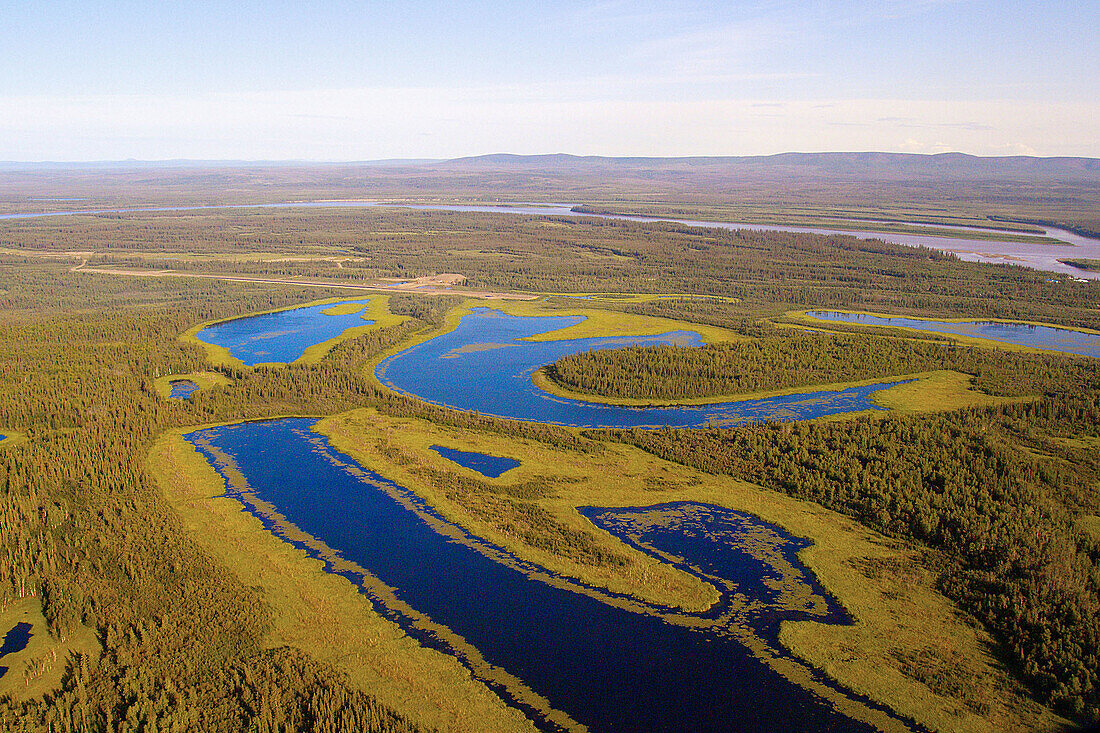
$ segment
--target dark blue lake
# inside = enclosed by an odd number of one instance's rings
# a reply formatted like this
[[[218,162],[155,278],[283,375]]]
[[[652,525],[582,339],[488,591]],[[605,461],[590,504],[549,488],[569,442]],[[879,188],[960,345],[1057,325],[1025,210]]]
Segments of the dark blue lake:
[[[5,634],[2,645],[0,645],[0,657],[13,653],[21,651],[27,646],[32,635],[32,624],[25,622],[19,622]]]
[[[903,327],[941,333],[975,337],[1006,343],[1100,358],[1100,335],[1067,329],[1022,323],[1007,323],[979,321],[957,323],[901,317],[884,317],[858,313],[820,312],[810,311],[806,315],[822,320],[867,325]]]
[[[522,317],[480,307],[461,319],[458,328],[385,359],[376,369],[377,378],[390,388],[436,404],[508,418],[581,427],[699,427],[711,424],[728,425],[769,420],[803,420],[847,412],[881,408],[868,399],[873,393],[902,382],[892,381],[834,391],[812,392],[741,401],[688,406],[634,407],[600,404],[554,396],[536,387],[530,379],[534,371],[570,353],[640,344],[701,345],[699,334],[682,330],[656,336],[619,338],[591,338],[553,341],[523,341],[524,338],[572,325],[584,319],[579,316]]]
[[[187,399],[193,393],[199,389],[199,385],[190,380],[175,380],[170,383],[170,398],[181,399]]]
[[[301,357],[307,348],[339,336],[351,328],[368,325],[374,321],[362,319],[361,311],[352,314],[334,315],[324,313],[344,303],[361,303],[365,309],[369,300],[349,300],[344,302],[301,307],[272,313],[244,317],[211,325],[198,332],[196,336],[200,341],[227,348],[233,356],[249,366],[264,363],[290,363]]]
[[[25,622],[21,622],[16,624],[13,628],[6,633],[2,645],[0,645],[0,659],[8,654],[19,652],[26,648],[32,635],[32,624]],[[0,678],[6,675],[9,670],[8,666],[0,666]]]
[[[727,591],[711,611],[693,615],[634,602],[555,577],[449,525],[409,491],[359,466],[311,430],[314,420],[294,418],[204,429],[185,436],[226,477],[234,474],[225,468],[227,457],[248,483],[226,489],[278,534],[281,524],[251,504],[256,498],[275,506],[281,517],[373,576],[367,583],[360,572],[342,571],[362,587],[377,609],[422,643],[454,654],[473,669],[503,670],[576,721],[596,731],[864,731],[872,728],[839,713],[832,705],[838,698],[854,701],[808,670],[818,694],[795,684],[769,666],[733,627],[705,621],[724,618],[734,604]],[[715,576],[727,577],[751,590],[743,578],[759,569],[730,567],[746,555],[700,545],[676,547],[685,561]],[[513,682],[486,681],[548,730],[547,709],[512,697]],[[391,589],[396,600],[388,607],[371,589],[377,580]],[[759,520],[780,557],[785,538]],[[729,533],[740,520],[717,513],[718,529]],[[474,647],[476,653],[450,641],[452,632]],[[641,539],[664,546],[652,533]],[[692,521],[707,524],[702,513]],[[767,644],[771,655],[783,654]]]
[[[445,458],[461,466],[478,472],[487,477],[498,478],[506,472],[520,465],[520,461],[511,458],[494,456],[475,452],[464,451],[437,445],[433,445],[429,448]]]

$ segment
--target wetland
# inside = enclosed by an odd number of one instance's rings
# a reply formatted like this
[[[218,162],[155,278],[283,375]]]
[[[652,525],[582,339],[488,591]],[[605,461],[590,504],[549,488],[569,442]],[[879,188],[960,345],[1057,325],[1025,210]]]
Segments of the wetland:
[[[905,727],[872,703],[849,695],[806,668],[812,690],[788,680],[774,656],[794,664],[775,642],[779,619],[811,619],[825,623],[849,622],[795,555],[806,543],[749,515],[700,504],[679,504],[638,509],[588,509],[594,522],[719,584],[719,601],[704,612],[690,613],[645,603],[564,578],[514,556],[447,521],[407,489],[359,465],[312,430],[313,419],[284,419],[203,429],[185,436],[225,478],[228,492],[274,532],[321,558],[329,569],[353,580],[380,612],[424,644],[458,656],[471,671],[547,729],[570,728],[579,723],[598,730],[728,730],[730,720],[746,721],[758,730],[867,730],[871,727],[839,712],[862,707]]]

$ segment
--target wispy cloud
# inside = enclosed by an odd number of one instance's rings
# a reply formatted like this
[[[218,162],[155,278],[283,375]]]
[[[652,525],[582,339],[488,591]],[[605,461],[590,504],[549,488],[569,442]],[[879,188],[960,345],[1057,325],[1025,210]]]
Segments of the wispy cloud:
[[[553,96],[548,89],[535,97],[517,88],[381,88],[177,96],[110,95],[71,97],[0,97],[0,160],[74,160],[141,158],[364,159],[406,157],[446,157],[493,152],[539,153],[556,151],[612,155],[710,155],[764,154],[788,151],[866,150],[959,151],[985,155],[1024,154],[1100,156],[1100,122],[1091,103],[878,99],[842,100],[706,99],[702,100],[586,99]]]
[[[903,128],[951,128],[978,131],[987,131],[996,129],[992,124],[971,121],[949,122],[939,122],[924,120],[920,120],[910,117],[880,117],[875,121]]]

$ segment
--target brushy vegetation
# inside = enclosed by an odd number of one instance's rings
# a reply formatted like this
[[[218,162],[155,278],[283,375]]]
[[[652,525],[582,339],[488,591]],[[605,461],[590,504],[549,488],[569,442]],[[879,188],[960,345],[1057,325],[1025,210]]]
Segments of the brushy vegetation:
[[[1100,541],[1075,525],[1076,516],[1096,514],[1100,506],[1096,485],[1100,470],[1094,449],[1067,442],[1067,436],[1100,437],[1100,395],[1093,391],[1089,397],[1048,397],[1037,403],[918,416],[819,423],[773,424],[720,430],[608,431],[604,434],[705,471],[740,477],[843,512],[888,535],[914,541],[933,550],[941,566],[941,589],[989,628],[1016,669],[1046,701],[1070,713],[1097,719],[1100,709]]]
[[[677,400],[775,390],[814,384],[846,382],[946,369],[975,375],[975,386],[991,395],[1016,396],[1072,391],[1076,387],[1100,390],[1100,376],[1091,360],[1073,356],[1024,353],[870,336],[809,333],[777,328],[751,341],[712,344],[697,348],[670,346],[636,346],[613,350],[591,351],[565,356],[546,368],[546,375],[565,388],[587,394],[618,398]]]
[[[180,344],[175,337],[193,321],[229,315],[241,308],[270,308],[305,299],[305,294],[213,285],[165,289],[161,284],[105,279],[94,281],[65,271],[0,268],[0,287],[9,303],[2,313],[5,348],[0,354],[0,422],[21,426],[27,440],[0,453],[0,603],[38,595],[51,633],[62,639],[80,624],[96,629],[105,651],[97,663],[87,657],[74,659],[60,689],[45,698],[23,702],[0,698],[0,718],[5,729],[140,730],[161,726],[223,731],[283,723],[284,729],[406,731],[412,727],[353,688],[340,676],[293,652],[261,651],[269,617],[262,598],[195,548],[143,469],[150,441],[165,428],[195,420],[191,406],[159,397],[155,384],[158,375],[198,371],[204,365],[201,351]]]
[[[359,407],[592,451],[593,440],[613,437],[700,469],[736,476],[844,511],[870,526],[915,543],[940,563],[941,588],[990,630],[1004,655],[1039,698],[1083,717],[1100,718],[1097,651],[1100,545],[1079,520],[1097,513],[1095,448],[1100,426],[1095,367],[1087,359],[994,352],[857,336],[782,335],[760,324],[799,306],[1044,321],[1099,328],[1093,285],[1056,281],[1022,268],[964,263],[942,253],[844,237],[703,230],[679,225],[429,212],[257,211],[206,215],[121,215],[3,224],[0,246],[24,250],[0,261],[0,424],[18,430],[24,439],[0,450],[0,600],[40,596],[51,631],[60,637],[81,625],[96,629],[104,649],[101,660],[75,659],[61,688],[43,700],[0,702],[4,725],[138,729],[172,721],[219,731],[284,721],[292,727],[348,730],[372,720],[379,730],[405,730],[403,718],[379,709],[341,677],[292,651],[263,650],[269,619],[262,597],[195,547],[145,471],[145,456],[156,435],[173,427],[286,414],[329,414]],[[625,431],[584,435],[555,426],[515,423],[423,404],[382,389],[365,371],[372,358],[441,323],[454,301],[394,295],[391,312],[411,317],[338,345],[318,363],[255,369],[221,367],[228,384],[208,386],[183,402],[160,397],[156,379],[210,368],[201,350],[175,338],[196,323],[344,294],[338,291],[169,279],[123,278],[67,271],[94,245],[98,264],[229,273],[323,276],[339,282],[463,271],[471,286],[559,292],[681,292],[737,298],[737,303],[676,299],[599,306],[722,326],[759,340],[700,349],[699,363],[672,367],[673,389],[747,391],[732,385],[837,380],[840,374],[952,368],[975,374],[979,386],[995,394],[1046,394],[1039,403],[925,416],[698,431]],[[668,352],[639,350],[638,378],[630,385],[623,374],[593,389],[653,390]],[[335,255],[357,259],[289,259],[289,255]],[[281,255],[273,258],[235,257],[225,251]],[[63,256],[44,265],[35,248]],[[468,496],[492,495],[471,484]]]

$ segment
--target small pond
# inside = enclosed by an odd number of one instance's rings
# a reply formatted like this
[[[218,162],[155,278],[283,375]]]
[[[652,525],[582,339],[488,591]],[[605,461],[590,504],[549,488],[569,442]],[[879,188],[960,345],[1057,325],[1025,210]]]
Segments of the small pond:
[[[821,320],[865,325],[901,327],[933,332],[980,338],[1006,343],[1100,358],[1100,334],[1026,323],[1009,323],[984,321],[952,322],[890,316],[877,316],[869,314],[809,311],[806,315]]]
[[[191,380],[182,379],[180,380],[174,380],[170,382],[170,392],[169,397],[176,399],[188,399],[193,393],[199,389],[199,385]]]
[[[308,348],[339,336],[351,328],[369,325],[374,321],[364,319],[361,314],[370,300],[351,300],[342,302],[307,306],[269,313],[239,318],[210,325],[197,333],[196,338],[205,343],[227,348],[233,356],[249,366],[266,363],[289,364],[301,357]],[[346,313],[346,304],[361,304],[362,308],[350,313]]]
[[[681,330],[654,336],[618,338],[593,338],[527,342],[526,338],[582,322],[583,316],[555,316],[535,317],[513,316],[487,308],[478,308],[462,318],[457,328],[383,360],[375,374],[390,388],[436,404],[518,420],[546,422],[579,427],[703,427],[711,424],[731,425],[770,420],[803,420],[848,412],[883,409],[869,399],[873,393],[903,382],[891,381],[833,391],[810,392],[732,402],[660,407],[634,407],[603,404],[553,396],[532,384],[533,371],[570,353],[638,344],[701,345],[699,334]]]
[[[437,445],[431,445],[430,449],[445,458],[461,466],[475,471],[489,478],[498,478],[506,472],[520,465],[520,461],[511,458],[488,455],[477,452],[464,451]]]
[[[2,645],[0,645],[0,659],[9,654],[19,652],[26,648],[32,635],[32,624],[25,622],[19,622],[5,634]],[[0,666],[0,679],[6,674],[9,668],[5,666]]]
[[[324,560],[327,568],[356,582],[375,607],[421,643],[457,656],[479,678],[550,731],[555,709],[595,731],[728,731],[735,720],[740,728],[759,732],[801,730],[864,731],[872,728],[840,712],[880,707],[842,691],[783,652],[774,639],[777,618],[812,618],[829,623],[846,621],[793,554],[806,543],[748,515],[699,504],[625,510],[588,509],[589,517],[650,552],[660,552],[717,582],[722,599],[705,613],[689,613],[644,603],[556,576],[446,522],[412,492],[356,464],[311,430],[314,419],[292,418],[202,429],[185,436],[227,480],[227,490],[272,531]],[[805,686],[793,683],[767,662],[778,657],[804,671]],[[674,526],[695,533],[681,542],[672,536]],[[760,584],[751,578],[768,566]]]

